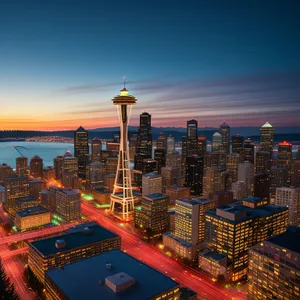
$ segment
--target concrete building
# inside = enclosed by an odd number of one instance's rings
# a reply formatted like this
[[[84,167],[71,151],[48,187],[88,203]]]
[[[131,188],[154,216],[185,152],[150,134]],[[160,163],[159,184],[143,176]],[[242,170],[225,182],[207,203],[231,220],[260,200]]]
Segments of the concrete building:
[[[186,158],[185,175],[185,186],[190,187],[190,191],[191,195],[196,195],[201,196],[203,193],[203,164],[204,166],[203,156],[194,155]]]
[[[6,164],[2,164],[1,166],[0,164],[0,183],[3,183],[4,182],[4,178],[9,178],[13,176],[14,174],[13,170],[10,166]]]
[[[253,195],[261,198],[265,200],[266,200],[267,203],[270,203],[270,178],[269,174],[263,173],[257,173],[254,177],[253,191]]]
[[[168,213],[167,215],[168,207],[168,198],[164,195],[160,193],[155,193],[151,194],[142,196],[141,207],[136,208],[135,212],[134,219],[135,226],[141,230],[145,239],[153,239],[160,238],[167,229],[168,223]]]
[[[142,175],[142,195],[147,195],[157,193],[162,193],[162,177],[159,173],[155,172],[150,172],[152,173],[147,173]]]
[[[252,163],[249,162],[239,163],[238,174],[238,181],[243,181],[246,183],[247,189],[247,194],[252,194],[253,192],[253,188],[254,172],[254,168]]]
[[[166,150],[164,149],[155,149],[154,152],[154,160],[158,161],[157,162],[157,170],[159,173],[161,172],[161,168],[166,166]]]
[[[293,187],[283,187],[281,188],[276,188],[275,205],[281,206],[284,205],[288,206],[289,210],[289,225],[296,226],[300,226],[300,187],[297,188]]]
[[[208,198],[211,199],[215,202],[215,206],[217,207],[225,205],[229,205],[229,204],[233,203],[233,192],[231,191],[218,191],[210,193],[209,194]]]
[[[64,188],[77,188],[79,187],[78,170],[78,158],[73,156],[66,155],[63,157],[62,170],[62,177],[61,181]]]
[[[40,202],[40,192],[46,188],[46,183],[42,180],[39,178],[33,178],[33,179],[29,181],[29,193],[36,201]]]
[[[39,156],[35,155],[30,161],[30,175],[34,178],[43,178],[43,161]]]
[[[65,222],[77,221],[81,219],[80,195],[79,190],[65,189],[60,189],[56,191],[56,212],[62,217]]]
[[[233,153],[227,155],[226,163],[227,169],[230,173],[231,180],[232,182],[236,182],[238,179],[238,172],[240,160],[239,154],[235,153]]]
[[[75,229],[64,234],[36,241],[29,242],[28,247],[29,251],[28,258],[28,265],[37,278],[43,283],[45,282],[45,273],[49,270],[61,267],[65,267],[69,264],[104,252],[116,249],[120,249],[121,245],[121,237],[95,223],[78,225]],[[87,273],[83,274],[86,276]]]
[[[204,237],[205,229],[204,231],[205,221],[205,213],[209,210],[214,208],[215,204],[213,200],[202,198],[195,198],[190,200],[184,198],[176,201],[175,212],[175,234],[167,233],[163,235],[163,242],[165,246],[173,251],[177,254],[192,261],[196,260],[197,252],[203,247],[202,242],[204,241]]]
[[[16,172],[18,176],[28,176],[29,174],[28,162],[28,158],[24,156],[21,156],[16,158]]]
[[[68,299],[76,300],[89,299],[95,299],[116,300],[121,298],[133,300],[134,299],[147,299],[152,300],[159,299],[174,300],[180,298],[180,287],[178,283],[170,278],[129,255],[119,250],[112,250],[78,262],[68,265],[63,268],[49,270],[46,274],[46,293],[49,299],[53,300]]]
[[[262,151],[266,151],[270,153],[270,157],[272,154],[274,143],[274,129],[272,125],[268,122],[266,122],[260,129],[260,148]]]
[[[175,138],[171,135],[170,134],[167,138],[167,153],[171,153],[175,151]]]
[[[13,177],[9,178],[5,178],[4,180],[5,196],[5,201],[3,205],[3,207],[11,216],[15,216],[16,210],[16,199],[18,198],[25,197],[29,195],[29,188],[28,177]]]
[[[227,153],[228,155],[230,152],[230,142],[231,138],[230,131],[230,126],[224,121],[220,126],[219,130],[222,137],[222,147],[223,152]]]
[[[244,199],[242,203],[240,202],[227,206],[220,207],[215,210],[211,210],[206,213],[205,228],[205,243],[210,249],[219,253],[226,255],[228,259],[232,261],[232,273],[231,280],[234,282],[246,277],[248,265],[248,251],[250,247],[272,236],[285,232],[288,222],[288,209],[286,206],[282,207],[271,205],[263,205],[263,201],[254,197]]]
[[[233,193],[233,199],[235,200],[239,200],[246,196],[247,194],[247,186],[246,182],[242,181],[238,181],[233,183],[232,184],[232,189],[231,189]]]
[[[300,283],[299,279],[300,267],[300,246],[299,242],[300,238],[300,230],[296,227],[288,227],[286,232],[263,241],[250,249],[249,254],[248,290],[248,299],[252,300],[257,299],[300,299]]]
[[[173,185],[166,187],[166,192],[165,192],[168,197],[168,204],[174,206],[177,199],[185,198],[189,199],[190,197],[190,188],[188,187]]]
[[[209,193],[211,193],[217,191],[225,190],[226,172],[226,170],[222,167],[209,167],[205,169],[205,176],[203,180],[204,193],[202,194],[206,197],[208,197]]]
[[[92,162],[101,162],[102,144],[101,140],[99,138],[95,138],[92,140],[91,151],[92,149],[92,154],[91,156]]]
[[[255,168],[255,172],[258,173],[265,173],[270,174],[271,170],[271,160],[270,153],[267,151],[257,151],[256,153]]]
[[[222,143],[223,139],[220,133],[219,132],[215,132],[212,137],[212,150],[213,152],[217,152],[221,150],[222,150],[223,145]]]
[[[20,231],[24,231],[43,226],[51,223],[51,215],[50,211],[45,208],[41,206],[35,206],[23,210],[17,211],[14,221],[15,224]]]
[[[86,130],[81,126],[74,132],[74,155],[77,159],[78,166],[77,170],[78,172],[78,176],[84,180],[86,179],[86,167],[88,163],[89,159],[89,152],[88,135],[88,131]]]
[[[33,196],[27,196],[25,197],[21,197],[16,199],[16,209],[17,211],[26,209],[37,206],[39,205],[40,201],[35,199]]]
[[[103,188],[104,184],[104,178],[106,170],[105,165],[106,164],[96,161],[89,164],[88,163],[87,169],[88,167],[87,174],[87,189],[90,191],[94,191],[92,190]]]

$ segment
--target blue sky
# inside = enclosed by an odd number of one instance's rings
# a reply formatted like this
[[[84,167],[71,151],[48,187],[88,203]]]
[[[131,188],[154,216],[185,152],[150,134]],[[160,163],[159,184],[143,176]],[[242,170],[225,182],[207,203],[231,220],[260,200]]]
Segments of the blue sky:
[[[44,1],[25,1],[1,0],[0,8],[0,129],[72,129],[80,125],[90,128],[117,125],[116,111],[110,100],[121,89],[123,76],[127,77],[127,87],[139,100],[133,111],[131,124],[136,125],[140,112],[147,111],[152,114],[153,124],[157,126],[185,126],[186,120],[196,118],[201,126],[218,126],[224,119],[232,126],[259,126],[267,120],[277,126],[300,125],[300,63],[299,59],[300,47],[300,1],[213,1],[66,1],[62,0]]]

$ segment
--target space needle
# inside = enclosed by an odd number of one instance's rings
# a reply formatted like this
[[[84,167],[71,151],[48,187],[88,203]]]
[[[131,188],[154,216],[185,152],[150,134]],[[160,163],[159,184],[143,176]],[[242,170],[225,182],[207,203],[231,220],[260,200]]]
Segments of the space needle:
[[[120,144],[119,151],[118,162],[113,192],[111,195],[110,210],[114,213],[118,215],[124,220],[130,220],[134,209],[134,201],[131,182],[130,163],[128,141],[128,126],[132,108],[132,106],[136,104],[137,99],[129,93],[125,86],[125,76],[124,79],[124,88],[120,91],[120,95],[117,96],[112,99],[113,104],[117,106],[119,119],[120,123]]]

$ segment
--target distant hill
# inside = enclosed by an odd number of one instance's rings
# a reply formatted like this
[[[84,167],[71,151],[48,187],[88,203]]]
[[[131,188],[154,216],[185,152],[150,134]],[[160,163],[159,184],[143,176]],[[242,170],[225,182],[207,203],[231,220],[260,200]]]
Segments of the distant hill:
[[[67,131],[26,131],[16,130],[12,131],[6,130],[8,131],[0,131],[0,138],[24,138],[36,136],[56,136],[73,137],[74,131],[69,130]],[[275,141],[280,141],[284,140],[293,141],[300,141],[300,127],[280,127],[275,129]],[[186,134],[186,128],[180,127],[152,127],[153,139],[156,139],[162,131],[166,136],[173,135],[176,141],[181,140],[182,136]],[[119,127],[110,127],[108,128],[98,128],[89,130],[89,137],[92,139],[96,137],[104,139],[113,139],[114,134],[119,133]],[[259,141],[260,127],[232,127],[231,130],[231,134],[232,136],[238,133],[246,138],[249,137],[255,141]],[[199,128],[198,133],[206,136],[207,140],[211,140],[214,133],[219,129],[216,128]],[[129,136],[137,132],[138,128],[137,126],[129,126]]]

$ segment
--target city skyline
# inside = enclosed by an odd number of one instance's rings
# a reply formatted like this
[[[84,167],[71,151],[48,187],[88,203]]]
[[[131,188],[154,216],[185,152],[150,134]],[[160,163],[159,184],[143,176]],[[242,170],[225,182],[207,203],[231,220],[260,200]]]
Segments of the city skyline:
[[[85,129],[118,126],[118,120],[110,101],[122,87],[123,76],[127,77],[127,88],[140,99],[139,106],[133,113],[131,125],[138,125],[140,113],[147,111],[153,116],[153,126],[176,126],[185,127],[186,120],[197,119],[200,127],[218,127],[224,119],[232,126],[262,126],[267,120],[274,126],[299,126],[300,64],[297,58],[300,48],[296,1],[291,1],[287,4],[282,1],[274,1],[272,6],[257,0],[246,5],[237,1],[208,3],[188,2],[183,5],[180,1],[163,2],[154,1],[150,7],[137,1],[100,4],[95,1],[83,3],[51,3],[35,5],[36,0],[25,4],[20,1],[0,4],[1,39],[3,43],[0,48],[0,100],[1,104],[0,129],[74,130],[81,124]]]

